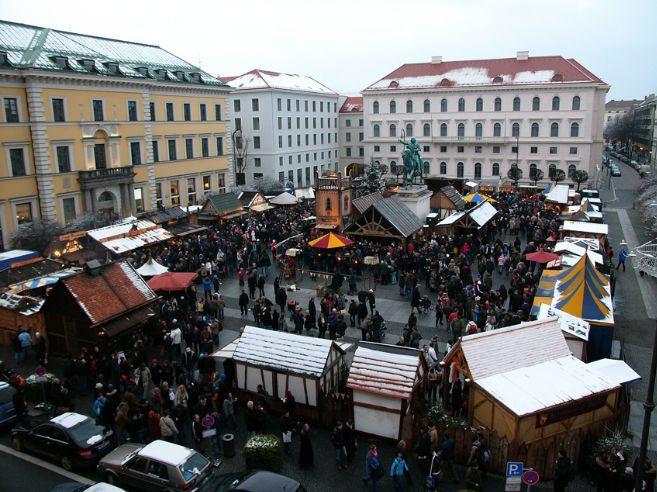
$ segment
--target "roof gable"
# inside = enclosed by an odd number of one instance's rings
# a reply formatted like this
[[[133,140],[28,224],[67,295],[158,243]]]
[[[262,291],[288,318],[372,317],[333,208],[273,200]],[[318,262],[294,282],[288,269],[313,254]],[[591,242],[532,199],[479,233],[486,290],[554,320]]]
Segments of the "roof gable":
[[[355,97],[351,96],[346,98],[339,111],[339,112],[343,114],[356,113],[363,113],[363,96]]]
[[[93,275],[88,272],[83,272],[65,279],[60,282],[72,296],[91,322],[93,326],[105,322],[134,309],[155,300],[157,296],[130,264],[124,261],[104,265],[98,274]]]
[[[236,194],[232,192],[210,195],[207,199],[201,210],[201,214],[225,215],[224,214],[237,210],[241,210],[242,206]]]
[[[235,89],[279,89],[321,93],[329,95],[337,95],[337,93],[319,82],[310,76],[303,75],[282,73],[259,69],[255,69],[238,76],[224,77],[220,79]]]

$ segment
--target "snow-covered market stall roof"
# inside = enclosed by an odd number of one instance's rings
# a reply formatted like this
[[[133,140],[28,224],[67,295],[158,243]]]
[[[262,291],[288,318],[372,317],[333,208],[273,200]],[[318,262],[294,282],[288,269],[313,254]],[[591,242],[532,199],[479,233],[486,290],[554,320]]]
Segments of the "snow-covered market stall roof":
[[[360,342],[355,354],[349,373],[347,384],[348,388],[390,397],[410,399],[415,387],[422,379],[427,370],[423,352],[412,348],[369,342]]]
[[[565,205],[568,203],[569,193],[569,189],[568,185],[558,184],[549,191],[546,195],[546,201],[556,203],[561,205]]]
[[[120,254],[153,244],[168,240],[174,237],[169,231],[150,221],[146,220],[136,220],[128,221],[101,228],[88,231],[87,235],[98,242],[106,249],[116,254]]]
[[[308,375],[318,378],[322,376],[325,372],[330,351],[336,350],[343,354],[345,352],[334,341],[282,332],[276,332],[252,326],[246,326],[238,340],[233,353],[233,360],[259,367],[268,368],[273,370]]]
[[[588,363],[588,367],[595,370],[608,380],[621,384],[627,383],[641,379],[641,376],[623,361],[612,359],[604,358]]]
[[[563,230],[564,234],[570,232],[574,232],[590,234],[595,234],[608,235],[608,225],[604,224],[587,222],[574,221],[564,220]]]
[[[436,227],[447,226],[457,226],[469,228],[480,229],[486,225],[497,213],[497,209],[488,201],[483,201],[474,207],[463,211],[453,213],[438,223]]]

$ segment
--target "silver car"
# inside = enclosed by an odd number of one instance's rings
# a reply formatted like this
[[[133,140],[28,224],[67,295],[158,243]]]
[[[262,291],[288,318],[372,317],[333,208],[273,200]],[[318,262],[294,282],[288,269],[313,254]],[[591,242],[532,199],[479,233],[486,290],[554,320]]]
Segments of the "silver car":
[[[98,463],[98,470],[105,481],[111,484],[147,491],[196,490],[212,473],[219,462],[211,463],[206,457],[194,450],[162,440],[156,440],[146,445],[142,444],[124,444],[108,454]]]

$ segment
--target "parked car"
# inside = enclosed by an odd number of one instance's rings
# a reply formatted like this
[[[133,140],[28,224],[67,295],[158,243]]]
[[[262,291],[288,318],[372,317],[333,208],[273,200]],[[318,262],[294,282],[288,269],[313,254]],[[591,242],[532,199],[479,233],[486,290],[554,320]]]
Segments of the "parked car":
[[[110,451],[112,445],[110,439],[112,431],[107,431],[90,417],[73,412],[66,412],[44,423],[32,428],[20,424],[11,430],[11,444],[18,451],[27,451],[58,462],[65,470],[70,470],[76,467],[95,465],[104,455]]]
[[[637,169],[639,166],[638,162],[635,160],[631,160],[629,164],[632,168]]]
[[[101,476],[110,484],[123,486],[133,489],[148,491],[172,491],[177,490],[184,491],[197,490],[212,474],[219,465],[220,461],[212,463],[204,456],[195,450],[161,440],[157,440],[147,444],[123,444],[105,456],[99,463],[97,469]]]
[[[210,491],[217,492],[239,491],[244,492],[259,492],[263,491],[272,492],[305,492],[306,490],[298,481],[282,475],[266,471],[256,471],[254,472],[248,472],[224,474],[218,475],[207,482],[202,489],[202,492]]]
[[[6,382],[0,380],[0,426],[3,427],[10,424],[15,421],[17,417],[13,402],[13,397],[16,392],[15,388]]]
[[[94,484],[86,484],[78,482],[69,482],[57,485],[55,487],[51,488],[49,492],[125,492],[125,490],[103,482],[99,482]]]
[[[619,167],[616,165],[612,165],[611,170],[611,176],[618,177],[622,176],[621,175],[621,172]]]
[[[652,167],[649,165],[641,165],[637,167],[637,173],[638,171],[640,177],[642,178],[650,176],[652,176]]]

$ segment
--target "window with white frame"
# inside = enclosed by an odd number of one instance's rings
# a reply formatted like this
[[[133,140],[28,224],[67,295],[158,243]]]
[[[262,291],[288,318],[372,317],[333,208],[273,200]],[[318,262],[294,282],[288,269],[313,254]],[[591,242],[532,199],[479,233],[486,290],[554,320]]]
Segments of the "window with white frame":
[[[33,209],[34,205],[32,201],[28,201],[24,202],[15,202],[13,205],[15,213],[15,218],[17,226],[18,225],[28,224],[34,222]]]
[[[195,205],[197,201],[196,188],[196,177],[187,177],[187,201],[188,205]]]
[[[26,153],[23,147],[8,148],[8,153],[11,176],[17,177],[22,176],[26,176],[28,173],[28,168],[26,160]]]
[[[55,148],[58,168],[58,172],[63,173],[71,172],[70,146],[66,145],[57,145]]]
[[[62,211],[64,224],[68,225],[75,221],[77,215],[76,210],[75,197],[66,197],[62,199]]]
[[[144,212],[145,210],[143,191],[143,187],[135,187],[133,190],[133,194],[135,206],[135,212],[138,213]]]
[[[172,206],[179,206],[181,202],[180,201],[180,188],[178,180],[173,180],[169,182],[170,188],[170,202]]]

